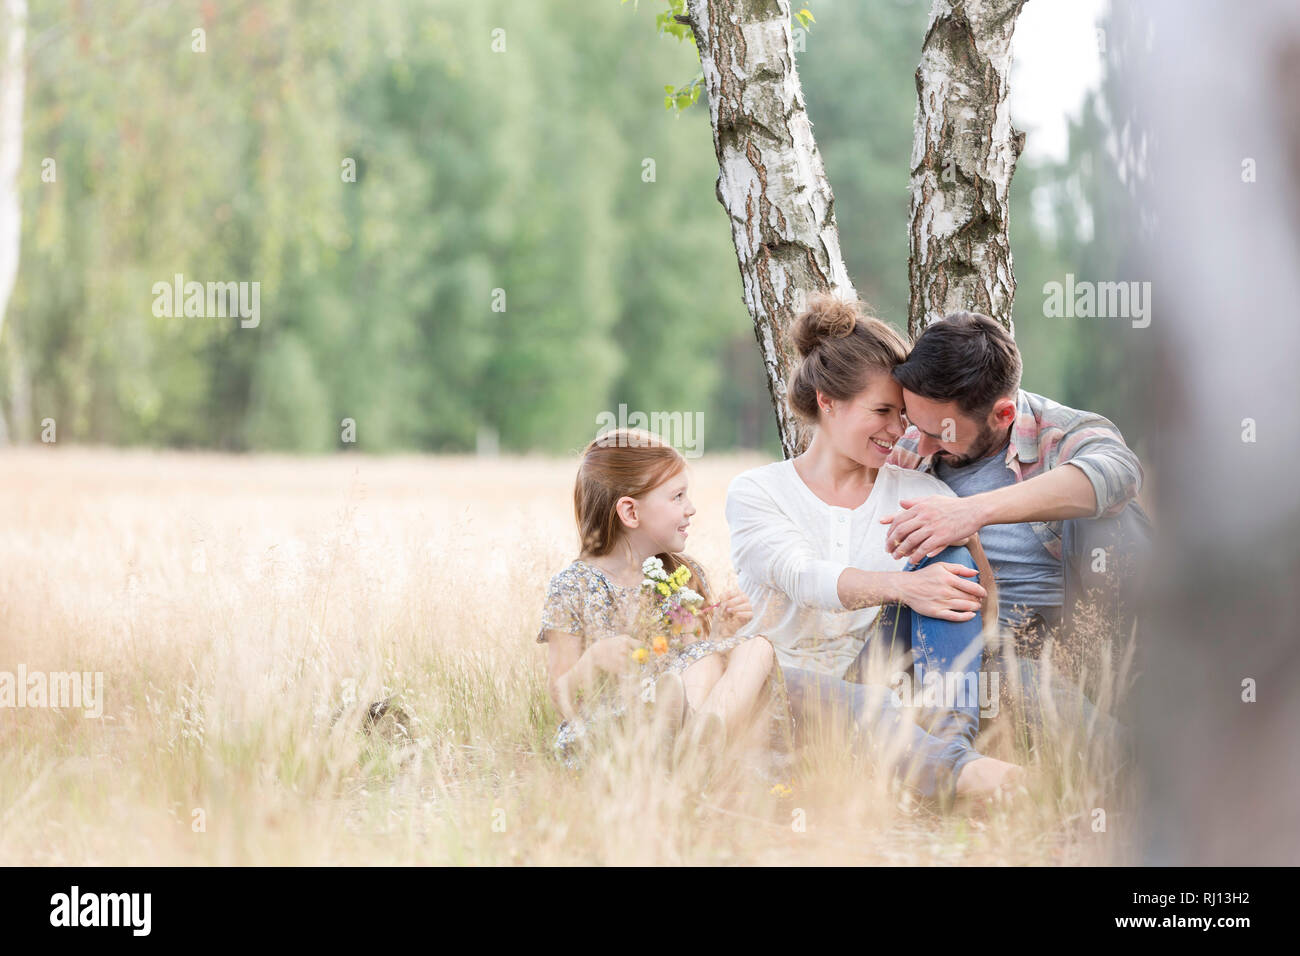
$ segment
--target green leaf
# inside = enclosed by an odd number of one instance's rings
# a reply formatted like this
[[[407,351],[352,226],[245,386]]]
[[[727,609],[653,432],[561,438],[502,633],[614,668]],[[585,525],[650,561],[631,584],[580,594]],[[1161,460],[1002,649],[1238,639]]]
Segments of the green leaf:
[[[668,94],[665,98],[666,108],[671,103],[680,112],[688,108],[698,101],[699,96],[703,88],[704,80],[702,71],[688,84],[679,88],[664,87]]]

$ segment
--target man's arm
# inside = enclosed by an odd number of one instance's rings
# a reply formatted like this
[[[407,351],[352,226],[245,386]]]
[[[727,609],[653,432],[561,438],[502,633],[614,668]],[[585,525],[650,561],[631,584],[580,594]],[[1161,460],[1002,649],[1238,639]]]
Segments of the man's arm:
[[[1094,485],[1080,467],[1057,467],[1028,480],[972,496],[964,500],[973,503],[979,527],[992,524],[1009,524],[1033,521],[1050,521],[1092,516],[1096,513],[1097,501]]]
[[[1093,483],[1080,467],[1057,467],[1026,481],[963,498],[933,496],[899,502],[904,510],[881,520],[891,525],[887,534],[887,548],[894,557],[907,557],[914,561],[936,554],[951,544],[963,541],[987,525],[1056,520],[1094,516],[1098,507]]]
[[[1061,464],[1072,464],[1083,473],[1093,487],[1094,512],[1083,517],[1103,518],[1117,516],[1140,491],[1144,476],[1140,461],[1135,453],[1127,446],[1117,428],[1108,420],[1094,413],[1077,412],[1079,419],[1071,426],[1048,459],[1049,474]]]
[[[1040,423],[1040,451],[1047,469],[1032,479],[963,499],[932,497],[899,502],[903,510],[881,521],[890,525],[886,547],[895,557],[909,556],[915,561],[965,539],[985,525],[1115,516],[1138,494],[1144,477],[1140,462],[1111,421],[1100,415],[1054,404]]]

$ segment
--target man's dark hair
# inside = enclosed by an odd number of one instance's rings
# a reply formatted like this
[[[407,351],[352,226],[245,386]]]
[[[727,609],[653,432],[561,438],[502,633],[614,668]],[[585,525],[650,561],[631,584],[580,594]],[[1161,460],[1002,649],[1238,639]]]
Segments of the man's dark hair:
[[[1019,384],[1022,366],[1019,351],[1010,333],[1000,323],[985,315],[963,311],[950,314],[926,328],[916,340],[906,360],[891,370],[895,380],[906,389],[934,401],[954,401],[965,414],[977,418],[987,415],[997,399],[1014,396]]]

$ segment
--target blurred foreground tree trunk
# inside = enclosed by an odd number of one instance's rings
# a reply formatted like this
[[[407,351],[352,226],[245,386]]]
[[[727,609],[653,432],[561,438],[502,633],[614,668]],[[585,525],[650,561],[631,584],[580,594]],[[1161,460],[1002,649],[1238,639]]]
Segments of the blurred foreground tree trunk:
[[[25,36],[27,17],[26,0],[0,0],[0,132],[0,336],[3,332],[6,311],[16,280],[20,242],[20,199],[18,175],[22,149],[22,116],[24,97],[24,82]],[[0,403],[0,446],[8,442],[8,434],[3,405]]]
[[[909,266],[910,295],[908,329],[913,338],[934,321],[951,312],[963,310],[988,314],[1010,330],[1015,284],[1008,233],[1010,183],[1025,138],[1012,127],[1009,110],[1011,43],[1016,20],[1025,0],[934,0],[916,79],[918,98],[911,163],[911,204]]]
[[[1129,51],[1120,161],[1136,181],[1134,213],[1148,228],[1130,268],[1156,291],[1146,376],[1153,382],[1148,433],[1154,436],[1153,472],[1159,480],[1160,534],[1141,636],[1140,681],[1132,694],[1145,806],[1136,828],[1143,842],[1140,864],[1157,866],[1294,865],[1300,850],[1300,648],[1294,598],[1300,574],[1300,499],[1295,490],[1300,430],[1300,331],[1291,308],[1300,295],[1300,65],[1300,8],[1291,0],[1267,0],[1236,6],[1155,0],[1115,8],[1123,14],[1107,38],[1108,48]]]

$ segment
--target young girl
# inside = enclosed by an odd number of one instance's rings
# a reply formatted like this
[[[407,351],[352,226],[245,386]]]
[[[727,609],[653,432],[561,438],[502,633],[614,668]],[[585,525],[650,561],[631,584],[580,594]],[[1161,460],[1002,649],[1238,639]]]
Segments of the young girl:
[[[660,726],[685,729],[678,742],[678,754],[694,749],[719,750],[727,739],[752,732],[775,745],[778,753],[788,752],[789,714],[773,648],[765,638],[736,633],[753,617],[748,599],[736,589],[715,600],[702,567],[683,552],[694,507],[687,494],[686,459],[653,434],[635,429],[621,429],[600,436],[585,448],[575,484],[574,509],[580,536],[580,555],[550,580],[537,641],[548,645],[549,691],[563,718],[555,742],[556,753],[568,766],[578,766],[577,744],[588,736],[588,728],[621,717],[648,697]],[[645,587],[645,561],[658,557],[665,572],[701,596],[701,614],[683,628],[679,645],[671,648],[665,638],[671,623],[662,617],[658,597]],[[627,694],[628,686],[639,689],[647,679],[654,682],[654,694]]]

